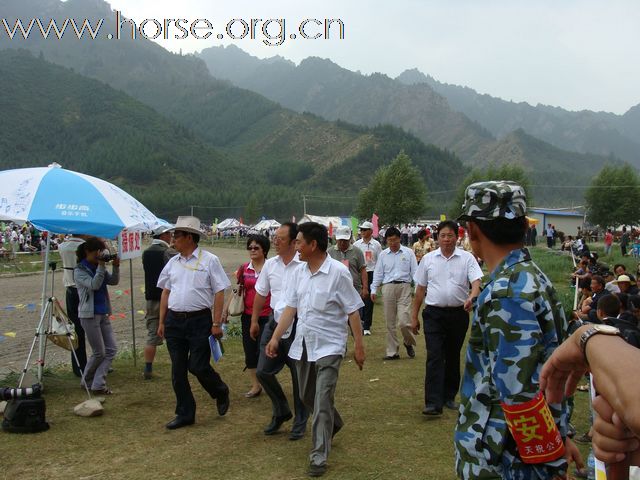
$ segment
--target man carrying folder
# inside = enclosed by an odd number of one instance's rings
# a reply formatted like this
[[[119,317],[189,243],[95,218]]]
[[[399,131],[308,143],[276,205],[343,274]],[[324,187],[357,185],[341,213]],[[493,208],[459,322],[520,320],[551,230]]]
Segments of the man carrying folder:
[[[162,289],[158,335],[165,338],[172,363],[172,382],[177,401],[175,418],[166,425],[166,429],[176,429],[195,423],[196,404],[188,381],[188,372],[194,374],[205,390],[216,402],[219,415],[225,415],[229,406],[229,389],[220,376],[210,365],[211,354],[209,336],[222,337],[221,320],[224,298],[224,290],[231,285],[217,256],[200,248],[198,244],[202,233],[199,218],[187,216],[178,218],[174,231],[174,247],[180,254],[171,258],[160,274],[157,286]]]

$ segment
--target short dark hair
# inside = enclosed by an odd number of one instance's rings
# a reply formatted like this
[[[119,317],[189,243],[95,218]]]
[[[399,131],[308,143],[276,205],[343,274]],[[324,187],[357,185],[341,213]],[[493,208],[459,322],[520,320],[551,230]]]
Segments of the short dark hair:
[[[457,239],[458,235],[458,231],[459,227],[458,223],[452,220],[445,220],[440,222],[437,226],[437,233],[439,234],[442,229],[447,228],[451,229],[454,233]]]
[[[593,275],[591,278],[592,282],[594,280],[598,283],[603,287],[604,287],[606,283],[603,277],[599,275]]]
[[[281,224],[281,227],[288,227],[290,241],[294,241],[296,239],[299,229],[299,225],[293,222],[285,222]]]
[[[97,237],[93,236],[85,239],[85,242],[80,244],[76,251],[76,257],[78,263],[86,258],[88,252],[104,250],[107,247],[103,240]]]
[[[635,309],[639,309],[640,307],[640,295],[629,295],[628,298],[628,306],[631,308]]]
[[[579,285],[578,283],[579,289],[586,289],[584,288],[591,290],[591,278],[587,277],[579,280]]]
[[[475,223],[483,234],[493,243],[497,245],[506,245],[519,243],[523,243],[525,234],[528,224],[527,218],[523,216],[513,219],[508,219],[501,217],[491,220],[479,220],[472,217],[469,221]]]
[[[620,302],[622,311],[623,310],[627,310],[629,305],[629,296],[627,293],[619,292],[613,295],[617,296]]]
[[[597,310],[601,310],[607,317],[617,317],[620,313],[620,309],[621,303],[619,299],[616,295],[605,295],[598,300],[597,305]]]
[[[391,225],[385,232],[384,238],[387,239],[390,237],[394,236],[401,237],[401,233],[396,227],[392,226]]]
[[[626,266],[623,264],[619,263],[614,265],[613,269],[614,273],[618,268],[618,267],[622,267],[625,272],[626,272]]]
[[[270,248],[270,242],[268,238],[263,235],[257,234],[252,234],[248,236],[246,246],[247,250],[250,246],[253,241],[261,247],[264,253],[264,257],[266,258],[269,252]]]
[[[325,252],[327,251],[328,243],[328,231],[326,227],[316,222],[307,222],[298,226],[298,233],[301,233],[307,243],[310,243],[315,240],[320,251]]]
[[[427,233],[425,229],[421,229],[418,233],[417,236],[419,240],[421,240],[427,236]]]

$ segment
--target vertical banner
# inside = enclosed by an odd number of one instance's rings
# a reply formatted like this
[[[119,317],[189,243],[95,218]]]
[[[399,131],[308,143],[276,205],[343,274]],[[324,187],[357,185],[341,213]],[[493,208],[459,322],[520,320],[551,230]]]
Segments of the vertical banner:
[[[351,227],[353,239],[356,240],[358,237],[358,227],[359,223],[357,218],[353,217],[350,218],[351,223]]]
[[[118,235],[118,255],[121,260],[129,260],[130,274],[130,299],[131,317],[132,339],[132,346],[134,366],[137,366],[137,355],[136,348],[135,325],[134,295],[133,282],[133,259],[142,256],[142,233],[139,231],[129,231],[125,229]]]
[[[142,233],[139,231],[129,231],[125,229],[121,231],[118,237],[118,255],[121,260],[129,260],[140,257],[142,254]]]

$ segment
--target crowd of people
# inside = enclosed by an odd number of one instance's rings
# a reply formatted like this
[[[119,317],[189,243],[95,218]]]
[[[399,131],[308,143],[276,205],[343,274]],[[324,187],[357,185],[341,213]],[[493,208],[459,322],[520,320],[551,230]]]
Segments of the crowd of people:
[[[590,325],[611,326],[628,344],[640,347],[640,298],[635,278],[621,263],[610,268],[585,248],[571,280],[581,290],[578,305],[568,322],[553,285],[534,263],[524,245],[531,240],[524,190],[514,182],[484,182],[468,186],[461,218],[428,225],[384,226],[379,240],[373,238],[374,224],[365,220],[354,233],[349,226],[338,227],[332,240],[327,228],[317,223],[283,223],[270,238],[256,233],[246,236],[247,259],[233,274],[242,298],[242,342],[249,387],[244,395],[248,400],[265,393],[271,401],[271,420],[262,430],[267,437],[276,434],[291,420],[290,440],[305,438],[310,417],[312,445],[307,475],[314,477],[325,474],[333,439],[346,423],[334,403],[339,371],[351,336],[355,363],[361,370],[366,358],[364,336],[385,335],[384,361],[413,360],[421,327],[424,332],[426,353],[423,414],[437,420],[447,408],[459,413],[454,435],[457,474],[461,478],[552,479],[566,476],[569,461],[584,466],[571,439],[576,434],[569,421],[573,403],[569,396],[557,393],[558,384],[568,380],[560,370],[565,360],[559,347],[571,333],[596,336]],[[166,341],[171,363],[172,384],[176,400],[175,417],[165,425],[168,430],[183,428],[196,422],[196,404],[188,378],[191,372],[216,404],[218,415],[226,415],[230,405],[229,387],[211,364],[211,341],[223,336],[222,326],[230,318],[229,280],[218,257],[199,245],[206,233],[197,217],[179,217],[175,226],[155,229],[151,245],[143,252],[147,336],[143,379],[152,379],[156,348]],[[63,261],[68,315],[75,324],[79,342],[72,365],[83,387],[104,396],[113,393],[106,378],[118,349],[108,319],[111,309],[107,286],[119,282],[119,260],[106,252],[105,242],[94,237],[70,236],[58,246]],[[611,412],[605,426],[594,424],[595,430],[575,439],[594,442],[594,450],[619,459],[620,448],[596,444],[610,432]],[[278,376],[286,365],[294,385],[290,397],[281,386]],[[373,309],[381,295],[384,324],[373,325]],[[471,324],[463,375],[461,379],[460,353]],[[553,369],[543,378],[543,364],[549,358],[556,358]],[[612,409],[611,397],[602,410]],[[546,386],[550,392],[546,398],[540,393]],[[88,358],[85,337],[92,350]]]

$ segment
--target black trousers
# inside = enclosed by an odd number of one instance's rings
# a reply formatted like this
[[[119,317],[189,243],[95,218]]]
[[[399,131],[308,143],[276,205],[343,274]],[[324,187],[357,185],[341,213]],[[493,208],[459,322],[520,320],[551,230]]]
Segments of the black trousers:
[[[172,364],[172,383],[176,398],[176,415],[182,419],[189,420],[195,420],[196,404],[191,389],[188,377],[188,371],[193,374],[208,394],[214,399],[227,394],[229,390],[219,375],[210,365],[211,354],[209,341],[212,325],[211,312],[188,318],[177,318],[170,310],[165,320],[165,337]]]
[[[79,298],[77,290],[75,287],[67,287],[65,296],[66,304],[66,310],[70,320],[73,322],[76,335],[78,342],[78,346],[75,351],[75,355],[71,355],[72,368],[75,375],[81,377],[86,366],[87,360],[85,333],[78,317]],[[76,355],[78,359],[76,363]]]
[[[259,358],[257,370],[257,377],[263,388],[272,401],[272,416],[285,416],[291,412],[287,398],[276,376],[285,365],[290,369],[292,381],[292,392],[295,413],[294,428],[305,428],[309,413],[300,397],[300,390],[295,361],[288,356],[290,347],[295,337],[295,322],[290,336],[286,339],[281,339],[278,348],[278,355],[274,358],[267,357],[265,351],[266,346],[270,341],[277,326],[275,320],[271,319],[266,325],[261,337]]]
[[[446,401],[454,400],[459,389],[461,377],[460,372],[460,352],[465,338],[469,323],[469,315],[462,307],[450,308],[440,308],[427,305],[423,311],[424,329],[427,353],[425,384],[425,405],[441,408]]]
[[[242,337],[243,347],[245,358],[245,368],[249,369],[253,369],[257,368],[260,348],[260,339],[265,326],[268,322],[270,318],[269,316],[259,317],[258,321],[260,329],[258,336],[256,340],[252,339],[250,333],[251,315],[244,313],[241,316]]]
[[[360,310],[361,318],[363,326],[363,330],[370,330],[372,325],[374,303],[368,295],[364,300],[363,298],[364,306]],[[369,289],[373,281],[373,271],[367,272]]]

